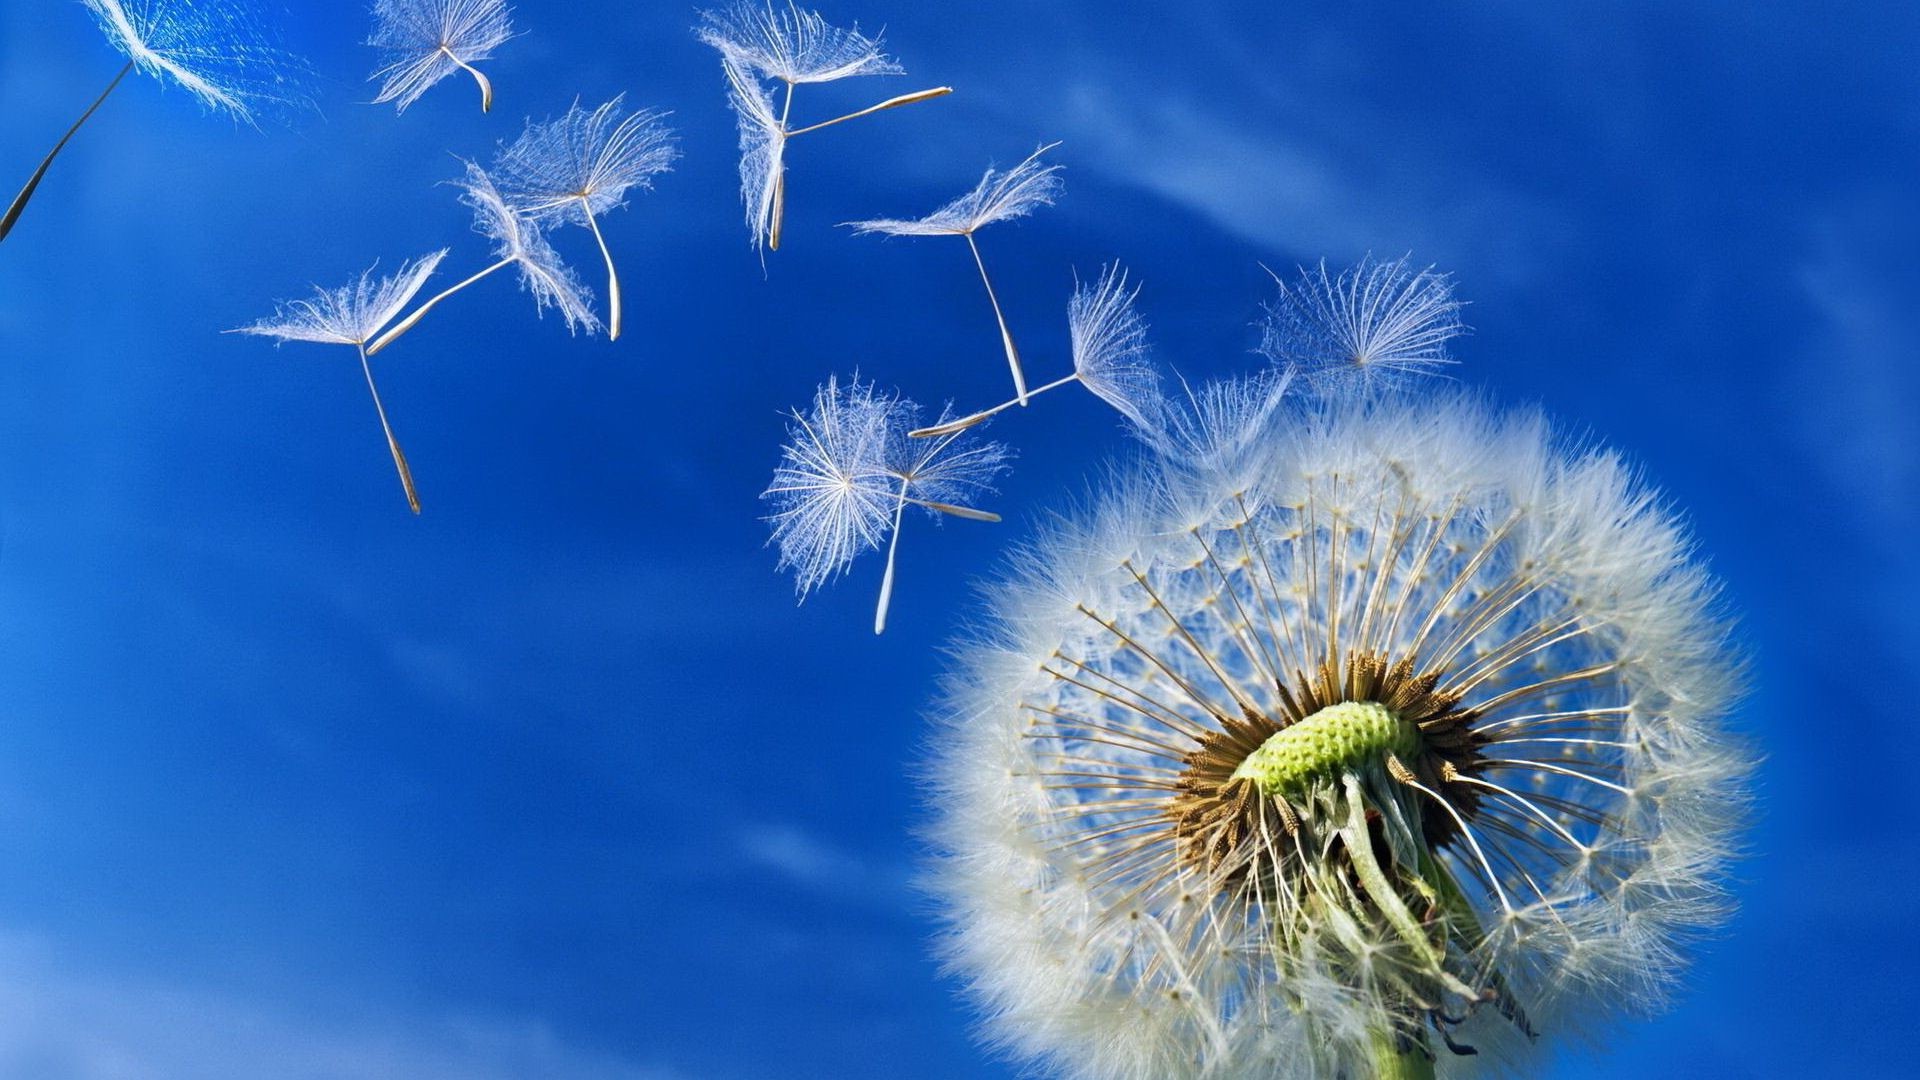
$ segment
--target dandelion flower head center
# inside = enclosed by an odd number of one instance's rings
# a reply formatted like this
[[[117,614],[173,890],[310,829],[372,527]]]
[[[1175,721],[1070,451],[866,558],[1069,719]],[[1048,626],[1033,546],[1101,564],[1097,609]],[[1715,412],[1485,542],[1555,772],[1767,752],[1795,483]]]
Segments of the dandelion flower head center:
[[[1272,796],[1305,789],[1316,779],[1334,780],[1344,771],[1385,760],[1386,755],[1411,755],[1419,748],[1419,729],[1377,702],[1340,702],[1319,710],[1298,723],[1278,730],[1236,768],[1230,779],[1251,779],[1264,794]]]

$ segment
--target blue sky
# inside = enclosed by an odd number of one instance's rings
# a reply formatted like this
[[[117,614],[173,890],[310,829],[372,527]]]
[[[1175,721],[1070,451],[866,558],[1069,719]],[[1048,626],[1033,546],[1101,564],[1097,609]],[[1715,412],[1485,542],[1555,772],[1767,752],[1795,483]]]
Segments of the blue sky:
[[[879,28],[910,75],[803,89],[795,115],[816,119],[921,85],[953,84],[954,96],[844,126],[793,149],[785,243],[760,266],[739,216],[733,129],[717,64],[681,3],[521,0],[489,116],[451,79],[402,116],[370,105],[368,25],[352,4],[287,4],[287,39],[315,68],[317,112],[246,129],[145,78],[128,82],[66,151],[0,256],[0,923],[0,1078],[513,1077],[1004,1076],[927,954],[933,922],[914,888],[917,761],[943,644],[975,610],[972,590],[1048,506],[1084,491],[1127,443],[1110,411],[1071,390],[995,426],[1021,455],[998,501],[1005,525],[909,526],[889,634],[868,633],[876,560],[800,608],[773,569],[757,497],[778,454],[782,411],[852,368],[925,401],[998,402],[1006,372],[972,266],[957,243],[853,238],[837,221],[920,213],[1055,138],[1069,188],[1060,206],[980,238],[1035,376],[1062,370],[1072,276],[1119,257],[1139,279],[1159,358],[1192,377],[1247,370],[1268,266],[1407,252],[1452,272],[1469,307],[1459,378],[1624,448],[1687,514],[1738,610],[1756,678],[1740,724],[1767,754],[1741,912],[1672,1013],[1558,1062],[1555,1077],[1881,1075],[1905,1062],[1920,846],[1909,827],[1920,512],[1919,242],[1920,16],[1904,5],[1517,4],[1093,4],[831,4],[828,18]],[[350,351],[220,335],[308,288],[448,246],[447,276],[478,270],[488,253],[443,182],[534,118],[615,95],[673,111],[685,158],[605,225],[628,291],[623,339],[571,339],[501,278],[468,292],[374,362],[427,512],[407,515]],[[119,66],[78,3],[0,0],[0,180],[18,182]],[[591,236],[573,229],[556,242],[597,283]]]

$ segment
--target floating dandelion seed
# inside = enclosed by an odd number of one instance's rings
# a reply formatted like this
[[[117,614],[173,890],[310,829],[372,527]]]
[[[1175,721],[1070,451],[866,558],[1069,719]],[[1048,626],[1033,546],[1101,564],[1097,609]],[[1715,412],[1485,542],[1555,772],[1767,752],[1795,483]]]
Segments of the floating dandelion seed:
[[[618,339],[621,327],[621,292],[613,260],[596,217],[622,205],[630,187],[650,188],[652,175],[668,170],[678,155],[672,132],[662,121],[666,112],[645,109],[621,119],[623,94],[590,112],[576,102],[564,116],[538,123],[530,121],[517,141],[500,149],[493,170],[512,210],[541,222],[569,222],[589,227],[598,243],[607,267],[609,300],[608,339]]]
[[[859,110],[797,129],[789,127],[794,88],[799,84],[827,82],[854,76],[903,74],[905,70],[881,53],[879,39],[829,25],[818,15],[789,3],[783,8],[745,0],[728,8],[702,12],[696,37],[719,52],[740,131],[742,195],[754,247],[778,250],[784,217],[785,146],[788,139],[859,117],[951,93],[951,87],[937,87],[897,96]],[[785,83],[785,96],[777,112],[761,78]]]
[[[1158,375],[1148,361],[1146,325],[1133,306],[1139,287],[1128,288],[1125,272],[1115,264],[1104,268],[1096,285],[1078,284],[1069,304],[1069,325],[1074,367],[1073,373],[1028,392],[1028,398],[1076,381],[1122,413],[1144,433],[1156,431],[1161,398]],[[910,432],[916,439],[945,435],[967,428],[1023,401],[1018,398],[946,423]]]
[[[1292,287],[1275,278],[1281,292],[1275,304],[1268,308],[1260,350],[1276,363],[1297,368],[1311,388],[1320,393],[1368,392],[1404,381],[1409,376],[1430,374],[1455,362],[1446,356],[1446,343],[1463,332],[1448,276],[1428,268],[1415,270],[1405,257],[1386,263],[1370,259],[1331,277],[1323,260],[1314,270],[1303,270]]]
[[[846,223],[860,234],[876,233],[900,236],[956,235],[965,238],[983,282],[996,319],[1013,380],[1017,402],[1024,406],[1029,396],[1017,350],[973,234],[987,225],[1025,216],[1038,207],[1052,205],[1063,185],[1057,174],[1061,166],[1040,164],[1039,157],[1059,143],[1044,145],[1017,166],[1001,173],[989,167],[975,189],[922,218],[910,220],[876,219]]]
[[[1588,1029],[1612,1011],[1655,1008],[1677,979],[1685,942],[1728,917],[1721,883],[1752,763],[1723,733],[1721,717],[1739,691],[1709,577],[1691,560],[1686,533],[1615,454],[1556,441],[1538,415],[1498,416],[1467,398],[1378,395],[1275,409],[1269,380],[1242,393],[1213,393],[1208,421],[1252,425],[1198,437],[1202,460],[1151,460],[1090,515],[1023,554],[1021,579],[999,592],[1000,631],[964,649],[936,752],[938,880],[951,928],[945,949],[1003,1045],[1066,1076],[1455,1077],[1464,1053],[1522,1073],[1536,1037]]]
[[[460,69],[468,72],[480,88],[483,112],[490,111],[493,98],[492,82],[473,64],[492,58],[492,52],[514,36],[506,0],[376,0],[374,10],[376,28],[368,43],[385,51],[389,62],[370,77],[385,80],[374,103],[396,102],[397,111],[403,112],[435,84]]]
[[[895,394],[883,393],[855,378],[843,389],[834,378],[817,389],[810,413],[793,412],[782,460],[762,497],[772,503],[772,541],[779,550],[779,569],[793,569],[800,598],[845,571],[855,557],[887,540],[888,556],[875,616],[875,634],[883,632],[892,594],[898,538],[907,505],[971,520],[999,521],[999,516],[964,505],[992,492],[992,479],[1007,467],[1008,451],[1001,444],[948,437],[930,442],[908,442],[904,433],[915,424],[919,406]]]
[[[240,2],[212,3],[201,0],[83,0],[112,45],[129,59],[104,90],[51,149],[0,219],[0,240],[5,240],[56,157],[126,76],[136,68],[156,78],[179,85],[211,110],[226,113],[249,124],[265,106],[294,104],[305,100],[298,84],[304,75],[303,65],[268,44],[249,7]]]
[[[417,515],[421,508],[408,463],[392,431],[369,366],[367,343],[411,302],[448,252],[444,249],[403,265],[394,275],[375,279],[373,268],[363,272],[354,283],[334,289],[316,288],[314,298],[279,303],[273,316],[232,332],[274,337],[282,342],[298,341],[355,346],[388,445],[411,510]]]
[[[549,306],[558,309],[571,333],[581,326],[592,334],[600,325],[591,308],[591,293],[547,241],[538,223],[514,211],[484,169],[469,161],[464,178],[452,182],[462,188],[461,200],[475,212],[474,229],[494,242],[497,261],[424,302],[373,341],[366,351],[374,355],[412,328],[443,300],[508,266],[518,265],[522,288],[532,294],[542,317]]]

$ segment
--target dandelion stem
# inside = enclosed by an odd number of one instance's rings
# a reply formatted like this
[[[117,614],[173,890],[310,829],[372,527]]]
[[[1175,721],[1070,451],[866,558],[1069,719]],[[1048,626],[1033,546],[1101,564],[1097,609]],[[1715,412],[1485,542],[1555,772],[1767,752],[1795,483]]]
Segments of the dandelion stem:
[[[1399,1037],[1390,1029],[1375,1030],[1370,1039],[1375,1077],[1379,1080],[1432,1080],[1435,1076],[1433,1061],[1420,1047],[1411,1045],[1402,1050]]]
[[[417,516],[421,511],[421,506],[406,458],[393,434],[371,371],[367,352],[364,343],[356,343],[366,380],[376,408],[377,413],[410,508]]]
[[[784,218],[785,182],[784,151],[780,159],[781,169],[774,177],[771,205],[768,224],[768,249],[778,251]],[[787,82],[779,125],[779,136],[782,146],[789,135],[787,128],[794,92],[795,84]]]
[[[908,500],[907,495],[909,481],[903,476],[894,514],[886,566],[875,612],[874,633],[880,636],[884,631],[893,588],[898,538],[902,523],[904,510]]]
[[[922,438],[949,435],[978,424],[998,413],[1023,402],[1018,397],[993,407],[943,424],[909,431],[909,437]],[[1074,373],[1026,392],[1029,398],[1078,380],[1080,374]]]
[[[785,133],[788,137],[793,137],[873,113],[946,95],[954,92],[951,87],[941,86],[895,97],[860,110]]]
[[[493,99],[493,88],[486,76],[476,68],[463,61],[443,44],[439,51],[443,53],[457,65],[468,72],[478,84],[482,94],[482,105],[483,113],[490,112]]]
[[[135,63],[129,61],[118,73],[103,92],[68,130],[45,157],[28,182],[15,198],[0,221],[0,240],[4,240],[24,210],[55,158],[73,136],[105,101],[112,92],[133,68]]]
[[[1429,966],[1437,968],[1444,958],[1422,928],[1417,917],[1407,907],[1375,858],[1372,840],[1366,819],[1366,805],[1356,777],[1349,772],[1343,778],[1348,805],[1348,823],[1342,833],[1348,855],[1356,876],[1376,907],[1410,948]]]
[[[968,520],[997,523],[1004,519],[996,513],[945,503],[908,498],[907,503]]]
[[[1003,345],[1010,367],[1018,405],[1025,407],[1029,396],[1019,360],[1019,356],[972,232],[964,234],[990,300],[1003,341]]]
[[[601,249],[608,271],[609,312],[608,329],[609,341],[618,340],[621,326],[621,297],[617,275],[612,257],[586,197],[582,196],[581,200],[587,221]]]
[[[448,288],[424,303],[373,341],[366,349],[368,356],[377,354],[394,340],[412,328],[434,307],[445,299],[516,261],[516,257],[508,257],[486,268],[466,279]]]

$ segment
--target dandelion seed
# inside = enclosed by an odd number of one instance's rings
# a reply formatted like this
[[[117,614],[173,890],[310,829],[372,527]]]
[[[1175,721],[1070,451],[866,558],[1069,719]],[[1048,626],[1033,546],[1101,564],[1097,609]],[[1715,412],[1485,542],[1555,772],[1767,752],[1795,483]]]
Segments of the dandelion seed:
[[[608,271],[609,313],[607,324],[609,340],[618,339],[621,327],[621,292],[614,263],[596,217],[624,204],[627,191],[633,187],[650,188],[652,176],[668,170],[678,154],[672,132],[662,122],[666,112],[645,109],[621,119],[624,94],[590,112],[575,103],[564,116],[537,123],[530,121],[516,142],[501,147],[493,171],[509,205],[515,212],[541,222],[570,222],[588,227],[598,243]]]
[[[1147,326],[1132,305],[1140,290],[1128,288],[1125,272],[1116,264],[1105,267],[1095,285],[1078,284],[1069,304],[1069,325],[1074,367],[1073,373],[1028,392],[1028,398],[1076,381],[1126,416],[1140,431],[1151,436],[1157,430],[1161,399],[1158,374],[1148,361]],[[946,423],[910,432],[916,438],[941,436],[965,429],[1023,401],[1017,398]]]
[[[600,325],[591,308],[591,292],[546,240],[540,224],[516,212],[499,191],[489,174],[475,163],[468,162],[465,177],[452,182],[462,188],[461,201],[474,211],[474,229],[494,242],[497,261],[424,302],[374,340],[367,351],[372,356],[412,328],[443,300],[509,266],[519,266],[521,287],[533,295],[539,315],[552,306],[560,312],[571,334],[580,326],[592,334]]]
[[[1466,397],[1377,396],[1277,407],[1266,385],[1196,396],[1233,429],[1195,437],[1204,459],[1152,458],[1091,512],[1024,554],[1019,578],[997,593],[998,630],[963,648],[933,762],[947,956],[988,1018],[990,1037],[1031,1061],[1074,1077],[1467,1075],[1456,1055],[1479,1052],[1480,1069],[1530,1076],[1536,1036],[1575,1035],[1616,1011],[1653,1007],[1677,980],[1685,942],[1728,916],[1721,885],[1753,763],[1724,733],[1722,717],[1739,690],[1708,575],[1692,561],[1685,531],[1615,454],[1556,440],[1537,415],[1497,415]],[[1240,447],[1230,470],[1212,450]]]
[[[274,315],[232,332],[274,337],[281,342],[296,341],[355,346],[393,460],[411,510],[417,515],[421,508],[408,463],[392,431],[370,368],[367,344],[411,302],[447,254],[445,249],[403,264],[395,274],[377,279],[371,267],[351,284],[334,289],[316,288],[313,298],[278,303]]]
[[[0,241],[9,234],[58,154],[130,72],[137,69],[156,78],[180,86],[209,109],[251,124],[266,106],[303,104],[304,65],[270,45],[248,7],[242,3],[212,3],[205,0],[83,0],[111,45],[127,57],[127,62],[104,90],[51,149],[0,219]]]
[[[904,434],[916,421],[919,406],[895,394],[883,393],[855,378],[843,388],[832,378],[817,390],[810,413],[793,412],[782,460],[762,498],[772,503],[772,541],[780,552],[778,569],[793,569],[800,598],[846,570],[856,556],[887,541],[888,555],[875,616],[875,634],[883,632],[892,595],[899,532],[907,505],[970,520],[999,521],[999,516],[967,505],[992,492],[992,479],[1007,467],[1008,451],[1001,444],[949,437],[931,442],[909,442]]]
[[[719,52],[740,131],[742,194],[754,247],[778,250],[784,215],[785,144],[788,139],[867,115],[952,93],[950,87],[936,87],[890,98],[877,104],[797,129],[789,126],[795,85],[826,82],[857,76],[903,74],[905,70],[881,53],[879,39],[829,25],[819,15],[788,3],[784,8],[743,0],[727,8],[702,12],[696,37]],[[785,84],[785,96],[777,112],[761,80],[771,79]]]
[[[494,51],[514,36],[506,0],[375,0],[376,29],[368,43],[385,51],[389,61],[370,77],[385,80],[374,103],[396,102],[397,112],[403,112],[435,84],[457,71],[465,70],[480,88],[483,112],[490,111],[493,97],[492,82],[473,64],[490,59]]]
[[[989,167],[975,189],[922,218],[910,220],[876,219],[847,223],[859,234],[875,233],[900,236],[956,235],[965,238],[985,287],[997,323],[1013,379],[1017,401],[1024,406],[1029,395],[1015,344],[973,235],[988,224],[1026,216],[1038,207],[1052,205],[1063,185],[1057,174],[1061,166],[1040,164],[1039,157],[1059,143],[1042,146],[1020,164],[1001,173]]]
[[[1281,292],[1276,303],[1268,308],[1260,350],[1276,363],[1296,368],[1315,391],[1325,394],[1368,393],[1399,384],[1411,376],[1431,374],[1454,362],[1446,354],[1446,343],[1463,332],[1449,278],[1428,268],[1415,271],[1405,257],[1386,263],[1368,258],[1336,276],[1330,276],[1323,260],[1315,270],[1303,270],[1292,287],[1275,278]]]

